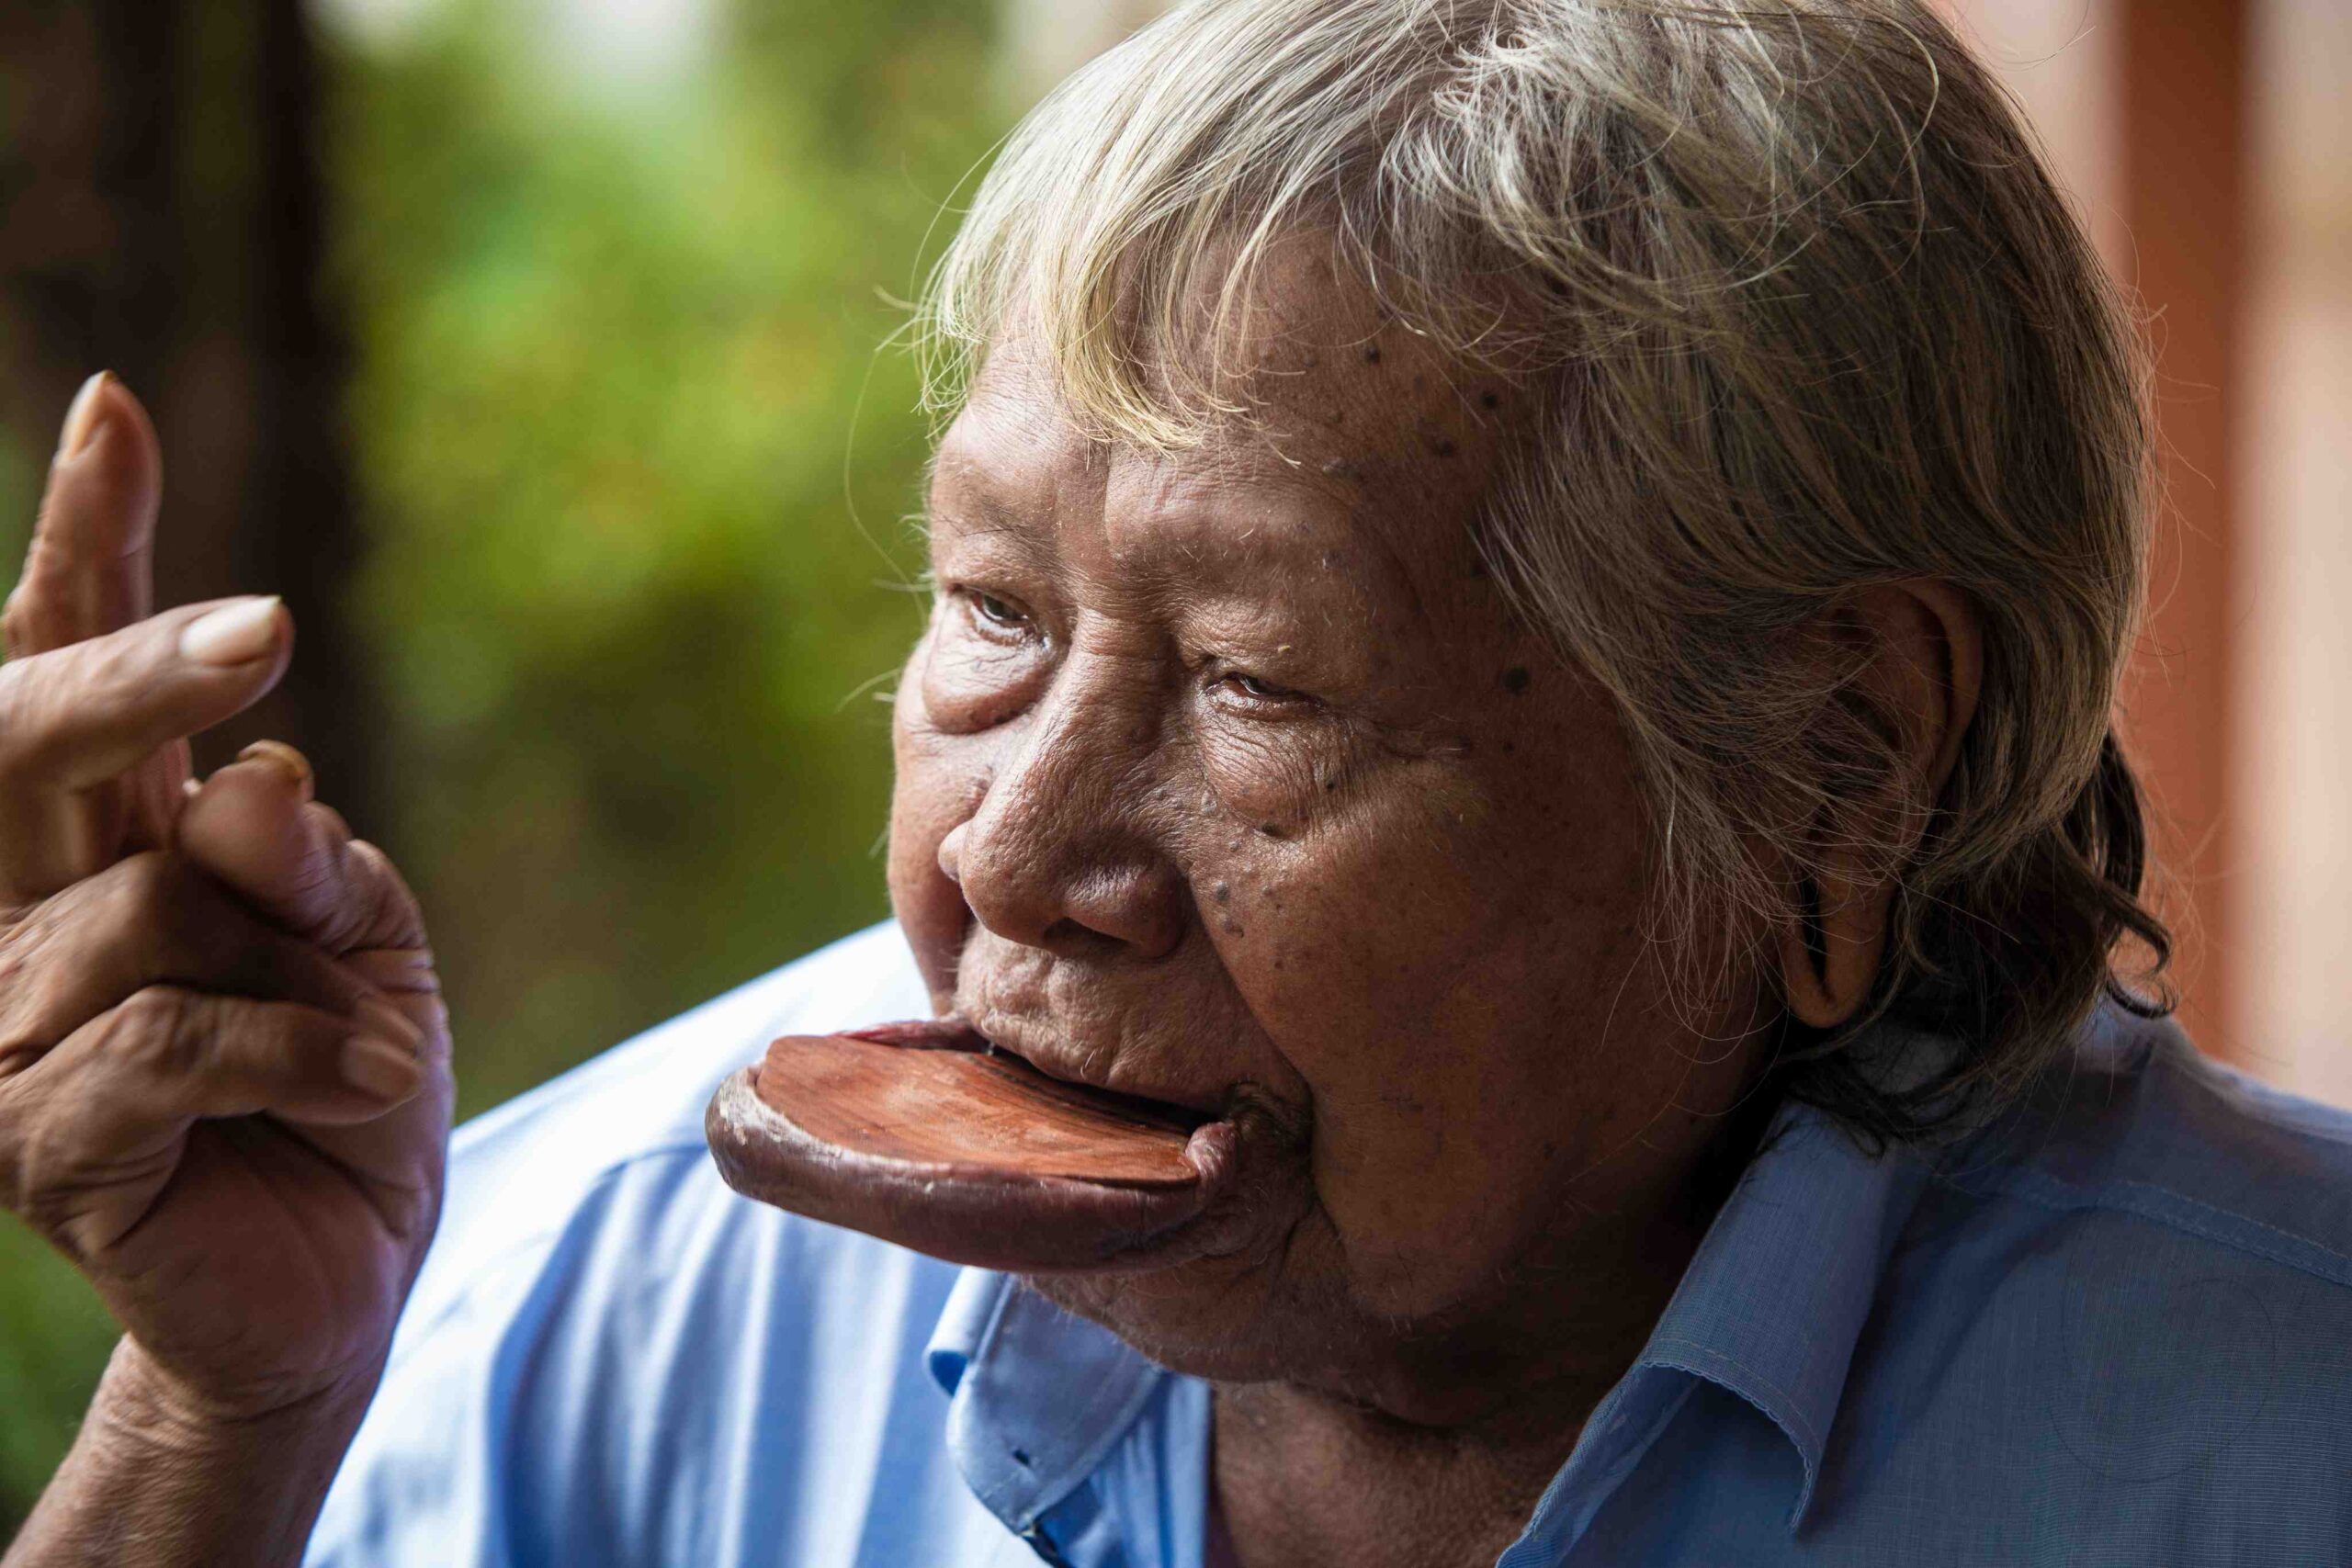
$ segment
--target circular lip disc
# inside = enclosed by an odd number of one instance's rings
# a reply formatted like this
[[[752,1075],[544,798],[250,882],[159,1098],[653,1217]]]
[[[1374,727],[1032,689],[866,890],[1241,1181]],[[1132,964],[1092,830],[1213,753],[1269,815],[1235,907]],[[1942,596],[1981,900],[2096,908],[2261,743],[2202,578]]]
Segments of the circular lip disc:
[[[1017,1057],[993,1053],[965,1026],[949,1021],[888,1026],[853,1035],[786,1036],[773,1043],[762,1062],[730,1076],[713,1096],[705,1132],[720,1174],[740,1193],[815,1220],[848,1227],[949,1261],[1023,1274],[1153,1267],[1233,1185],[1229,1124],[1191,1125],[1188,1112],[1050,1078]]]
[[[1193,1185],[1201,1175],[1183,1156],[1191,1128],[1156,1106],[1050,1077],[1015,1056],[957,1044],[918,1043],[863,1035],[786,1036],[773,1043],[758,1070],[759,1100],[812,1138],[863,1156],[948,1172],[962,1179],[1054,1178],[1122,1187],[1163,1188]]]

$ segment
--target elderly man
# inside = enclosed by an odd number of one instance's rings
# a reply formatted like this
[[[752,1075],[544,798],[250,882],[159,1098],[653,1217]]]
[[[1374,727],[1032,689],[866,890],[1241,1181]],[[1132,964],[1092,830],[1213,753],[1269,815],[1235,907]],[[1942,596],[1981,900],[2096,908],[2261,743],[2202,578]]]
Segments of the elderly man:
[[[2108,720],[2141,584],[2150,445],[2131,328],[1996,88],[1917,0],[1813,0],[1767,8],[1585,0],[1200,0],[1080,73],[1005,149],[932,285],[925,319],[944,430],[929,501],[935,608],[900,684],[889,880],[898,919],[713,1002],[464,1130],[443,1162],[450,1056],[421,918],[384,858],[350,839],[282,747],[190,784],[181,737],[251,702],[285,667],[290,628],[266,599],[148,615],[143,549],[158,487],[153,434],[128,393],[101,378],[74,407],[7,631],[0,874],[10,889],[0,1190],[89,1273],[127,1330],[83,1432],[9,1563],[748,1564],[2312,1563],[2352,1560],[2352,1124],[2204,1063],[2146,992],[2168,939],[2141,902],[2142,807]]]

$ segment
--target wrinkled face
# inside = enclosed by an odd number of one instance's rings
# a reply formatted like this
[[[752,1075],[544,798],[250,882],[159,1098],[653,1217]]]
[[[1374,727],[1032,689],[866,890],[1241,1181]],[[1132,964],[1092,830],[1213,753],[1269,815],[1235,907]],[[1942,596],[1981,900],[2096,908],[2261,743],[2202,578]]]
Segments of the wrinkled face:
[[[1644,917],[1649,852],[1624,739],[1608,702],[1518,626],[1479,559],[1473,524],[1521,412],[1512,388],[1473,378],[1327,289],[1258,361],[1262,419],[1176,455],[1089,442],[1067,420],[1053,379],[1014,344],[994,352],[939,451],[930,510],[937,600],[898,696],[891,890],[936,1002],[1053,1075],[1259,1121],[1283,1153],[1231,1246],[1155,1270],[1041,1280],[1039,1288],[1167,1363],[1210,1377],[1306,1381],[1401,1409],[1436,1412],[1470,1362],[1508,1359],[1515,1325],[1546,1323],[1553,1283],[1637,1255],[1713,1123],[1695,1113],[1729,1100],[1754,1000],[1675,998]]]

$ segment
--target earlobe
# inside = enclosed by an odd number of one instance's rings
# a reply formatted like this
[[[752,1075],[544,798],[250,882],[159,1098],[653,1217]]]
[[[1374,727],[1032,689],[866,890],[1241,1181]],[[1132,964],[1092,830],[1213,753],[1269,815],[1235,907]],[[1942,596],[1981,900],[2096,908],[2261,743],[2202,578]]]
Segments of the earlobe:
[[[1893,896],[1890,883],[1865,889],[1835,875],[1806,881],[1803,915],[1784,927],[1780,939],[1779,965],[1788,1010],[1807,1027],[1827,1031],[1846,1023],[1860,1010],[1877,976]]]
[[[1868,646],[1859,679],[1877,712],[1896,716],[1894,731],[1903,739],[1872,797],[1848,801],[1836,822],[1817,825],[1823,840],[1839,846],[1822,853],[1804,875],[1798,912],[1780,934],[1779,965],[1786,1006],[1800,1021],[1817,1030],[1840,1027],[1861,1011],[1879,976],[1896,886],[1914,855],[1929,814],[1956,763],[1977,704],[1983,675],[1982,638],[1974,606],[1966,594],[1947,582],[1921,581],[1875,586],[1847,604],[1845,628]]]

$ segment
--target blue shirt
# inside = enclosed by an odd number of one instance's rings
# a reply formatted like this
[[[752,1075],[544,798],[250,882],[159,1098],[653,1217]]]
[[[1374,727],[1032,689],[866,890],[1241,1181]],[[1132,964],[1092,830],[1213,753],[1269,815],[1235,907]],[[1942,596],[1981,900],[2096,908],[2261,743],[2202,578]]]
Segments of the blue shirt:
[[[1504,1564],[2178,1565],[2352,1563],[2352,1117],[2265,1089],[2201,1058],[2170,1028],[2100,1014],[2066,1082],[1933,1166],[1903,1152],[1868,1158],[1812,1111],[1784,1106],[1635,1363],[1592,1416]],[[717,1179],[700,1129],[711,1089],[777,1035],[923,1014],[927,1003],[898,933],[877,927],[677,1019],[458,1132],[445,1221],[401,1321],[382,1389],[326,1503],[309,1557],[316,1564],[940,1568],[1062,1562],[1078,1568],[1193,1568],[1203,1556],[1209,1392],[1011,1284],[739,1199]]]

